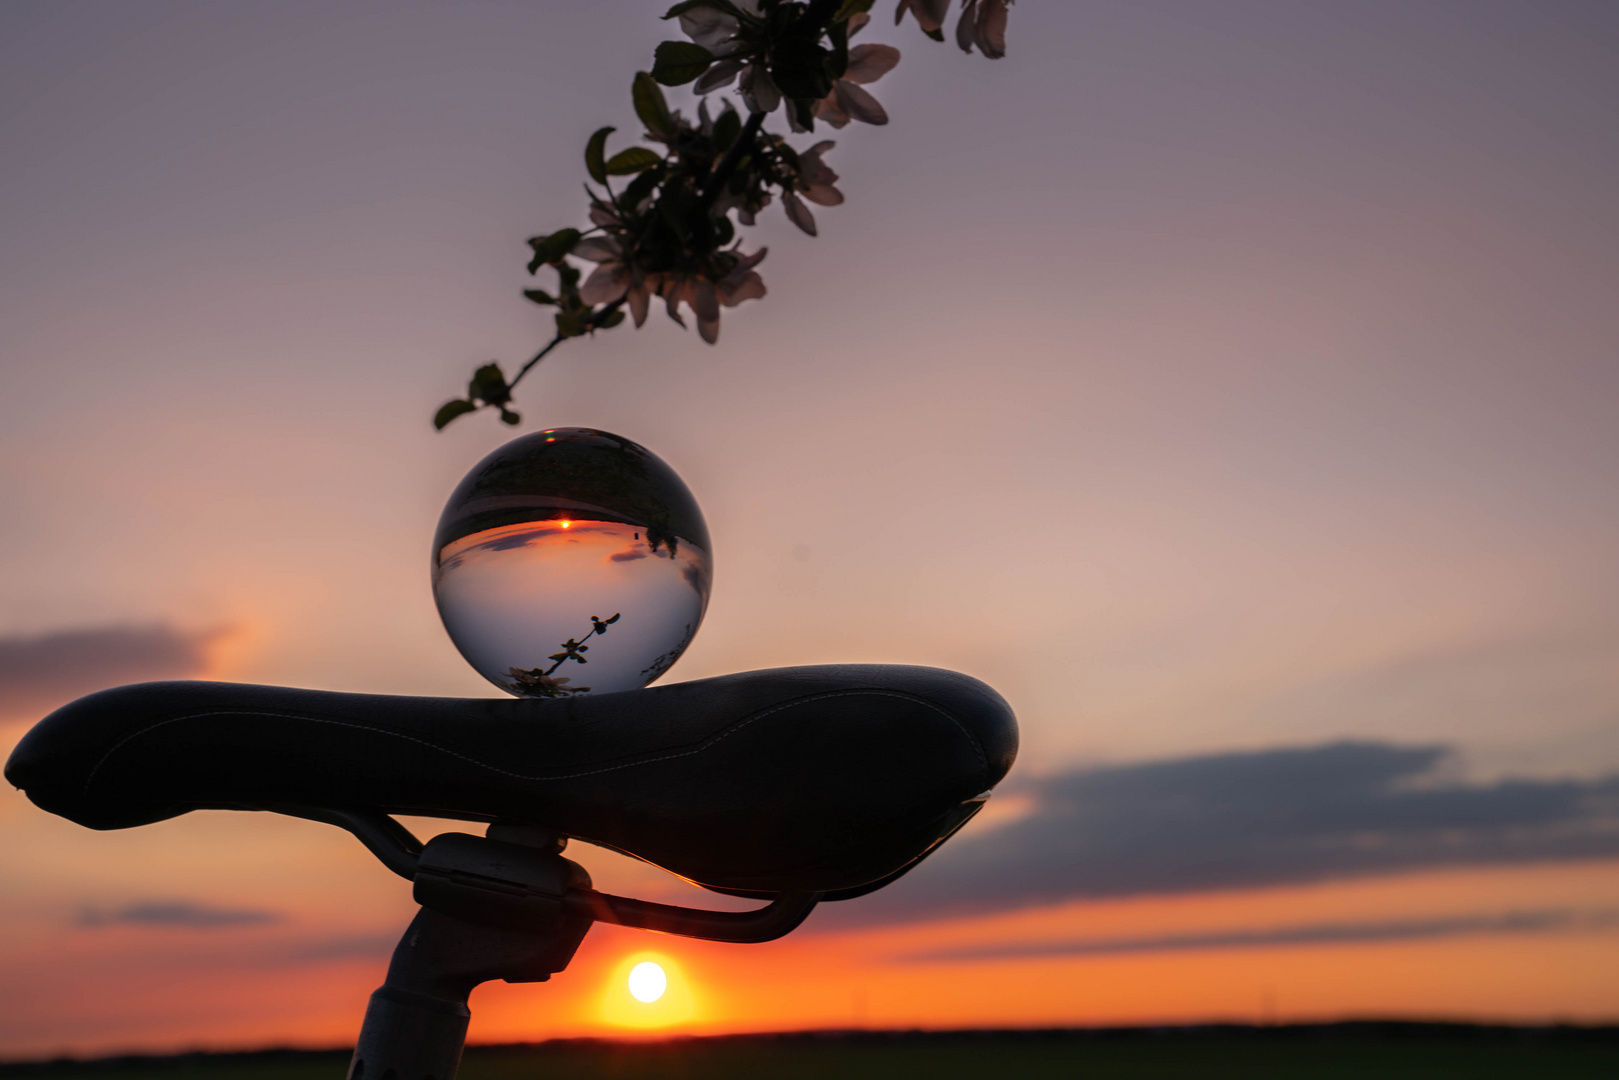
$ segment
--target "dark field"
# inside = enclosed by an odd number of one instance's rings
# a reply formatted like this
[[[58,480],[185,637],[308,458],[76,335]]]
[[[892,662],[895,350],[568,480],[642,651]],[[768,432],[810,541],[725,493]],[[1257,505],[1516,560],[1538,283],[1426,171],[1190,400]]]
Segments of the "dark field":
[[[1108,1031],[820,1034],[693,1039],[634,1044],[585,1041],[469,1048],[459,1080],[757,1080],[926,1078],[930,1080],[992,1080],[999,1077],[1082,1077],[1088,1080],[1152,1080],[1187,1077],[1237,1080],[1374,1078],[1555,1078],[1561,1080],[1619,1077],[1619,1028],[1515,1028],[1417,1024],[1342,1024],[1309,1027],[1130,1029]],[[0,1065],[0,1077],[12,1080],[341,1080],[347,1063],[346,1052],[269,1051],[263,1053]]]

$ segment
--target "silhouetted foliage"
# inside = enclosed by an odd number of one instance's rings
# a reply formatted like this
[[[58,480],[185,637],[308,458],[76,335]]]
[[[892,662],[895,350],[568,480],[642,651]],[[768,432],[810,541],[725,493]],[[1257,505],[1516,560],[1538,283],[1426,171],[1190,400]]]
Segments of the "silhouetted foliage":
[[[555,287],[524,290],[529,301],[554,309],[554,338],[509,379],[497,361],[483,365],[471,376],[465,397],[444,403],[433,418],[436,429],[480,408],[494,408],[508,425],[521,422],[510,405],[516,384],[560,342],[632,321],[643,326],[653,298],[662,298],[669,317],[684,327],[683,306],[696,321],[699,334],[710,344],[718,340],[721,310],[767,294],[757,268],[768,249],[745,252],[736,228],[755,224],[758,213],[778,198],[788,219],[811,236],[818,228],[807,203],[833,207],[843,201],[835,173],[822,158],[835,144],[828,139],[798,150],[783,135],[764,130],[765,119],[782,107],[791,132],[811,133],[819,122],[839,129],[853,120],[886,125],[887,113],[866,88],[894,68],[901,55],[892,45],[850,43],[868,22],[875,0],[685,0],[665,12],[691,40],[667,40],[655,48],[651,70],[635,73],[630,97],[647,145],[607,152],[614,127],[601,127],[585,146],[589,229],[565,228],[530,239],[530,275],[549,267],[556,275]],[[1002,57],[1008,0],[962,0],[955,39],[963,51]],[[951,0],[898,0],[896,23],[909,12],[928,36],[940,41]],[[700,99],[694,120],[669,107],[663,88],[689,85]],[[705,96],[732,86],[747,118],[726,99],[712,111]],[[573,260],[596,264],[588,278]],[[630,178],[615,190],[613,179]]]

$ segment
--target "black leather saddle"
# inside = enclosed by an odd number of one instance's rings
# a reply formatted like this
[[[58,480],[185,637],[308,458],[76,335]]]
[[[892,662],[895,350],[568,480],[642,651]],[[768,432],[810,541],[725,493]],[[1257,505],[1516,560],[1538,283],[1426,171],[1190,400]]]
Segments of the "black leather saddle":
[[[94,829],[117,829],[163,820],[197,809],[271,809],[324,820],[323,812],[419,815],[540,827],[623,851],[712,889],[748,896],[807,891],[838,900],[866,892],[901,874],[969,818],[1014,761],[1018,736],[1011,709],[991,688],[969,677],[938,669],[883,665],[837,665],[764,670],[620,693],[546,700],[393,697],[206,682],[139,683],[87,696],[51,714],[26,735],[7,763],[4,776],[40,807]]]

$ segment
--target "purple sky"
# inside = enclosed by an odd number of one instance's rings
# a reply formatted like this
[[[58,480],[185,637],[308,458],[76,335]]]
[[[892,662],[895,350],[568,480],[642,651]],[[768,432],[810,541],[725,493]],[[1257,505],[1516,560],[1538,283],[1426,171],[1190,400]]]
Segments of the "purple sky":
[[[835,133],[845,206],[818,212],[820,238],[800,237],[772,207],[757,230],[770,297],[729,312],[713,349],[662,318],[560,348],[519,393],[525,426],[594,425],[643,442],[680,472],[708,514],[717,565],[708,620],[671,680],[768,665],[860,660],[937,664],[985,677],[1019,709],[1029,778],[1090,766],[1358,740],[1452,746],[1454,775],[1595,778],[1619,770],[1619,124],[1619,6],[1605,2],[1022,2],[1012,10],[1009,58],[993,63],[892,26],[886,2],[871,32],[905,57],[875,89],[894,122]],[[546,315],[523,301],[525,237],[582,221],[583,140],[604,123],[630,138],[629,76],[672,29],[638,2],[248,4],[25,1],[0,9],[0,677],[0,751],[49,705],[109,681],[182,674],[376,692],[486,694],[441,630],[428,588],[429,539],[443,500],[464,471],[512,432],[480,415],[435,435],[428,418],[480,362],[519,363],[548,338]],[[57,858],[27,854],[0,895],[0,920],[48,922],[56,908],[172,899]],[[23,854],[72,841],[12,793],[0,809],[0,848]]]

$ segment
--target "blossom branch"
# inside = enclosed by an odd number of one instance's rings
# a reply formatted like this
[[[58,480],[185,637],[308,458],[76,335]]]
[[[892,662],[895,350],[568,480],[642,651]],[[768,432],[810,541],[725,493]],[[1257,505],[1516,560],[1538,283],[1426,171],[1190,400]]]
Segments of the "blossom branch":
[[[792,133],[812,133],[818,121],[839,129],[854,121],[883,126],[888,114],[866,88],[898,64],[899,50],[883,44],[849,44],[868,23],[874,0],[682,0],[663,16],[678,23],[689,40],[665,41],[656,48],[651,71],[636,73],[630,95],[647,143],[607,155],[607,140],[615,128],[600,128],[585,144],[591,229],[566,228],[531,240],[530,274],[548,266],[558,275],[555,290],[525,289],[528,300],[555,308],[555,336],[508,380],[497,361],[476,369],[464,397],[445,402],[433,419],[439,429],[466,413],[492,407],[508,425],[522,419],[510,406],[515,386],[565,340],[618,326],[628,317],[641,327],[656,296],[674,321],[686,327],[683,309],[696,319],[699,335],[710,345],[718,340],[721,310],[767,294],[756,268],[767,251],[744,252],[736,227],[754,225],[758,213],[778,198],[789,220],[812,237],[818,226],[806,202],[826,207],[842,204],[837,175],[822,158],[835,144],[827,139],[801,150],[763,125],[781,107]],[[1013,0],[960,0],[957,46],[993,58],[1004,56],[1006,11]],[[941,41],[951,0],[897,0],[896,24],[910,13],[927,36]],[[689,85],[700,100],[695,123],[670,108],[662,88]],[[747,119],[724,99],[717,116],[709,111],[707,96],[733,86]],[[616,193],[608,178],[631,178]],[[578,262],[596,264],[586,278]]]

